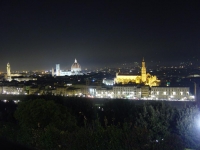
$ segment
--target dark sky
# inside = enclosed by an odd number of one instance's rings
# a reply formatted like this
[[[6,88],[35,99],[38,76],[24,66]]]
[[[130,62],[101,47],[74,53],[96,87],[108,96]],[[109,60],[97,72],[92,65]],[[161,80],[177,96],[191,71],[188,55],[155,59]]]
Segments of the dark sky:
[[[61,63],[61,69],[71,68],[70,67],[76,57],[82,68],[113,66],[125,62],[130,63],[137,61],[140,62],[143,56],[147,63],[152,61],[166,63],[185,61],[194,57],[198,58],[200,54],[200,3],[196,0],[172,1],[153,1],[133,2],[100,0],[91,2],[73,1],[45,0],[0,0],[0,71],[6,71],[6,63],[10,62],[12,70],[30,70],[51,69],[57,63]]]

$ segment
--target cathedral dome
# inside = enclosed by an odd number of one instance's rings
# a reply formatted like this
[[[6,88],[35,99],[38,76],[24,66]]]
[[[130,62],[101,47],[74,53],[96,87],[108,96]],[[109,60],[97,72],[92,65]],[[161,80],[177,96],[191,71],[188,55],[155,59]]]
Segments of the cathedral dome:
[[[71,69],[72,72],[80,72],[81,71],[81,67],[79,63],[78,63],[76,59],[74,60],[76,61],[72,64]]]

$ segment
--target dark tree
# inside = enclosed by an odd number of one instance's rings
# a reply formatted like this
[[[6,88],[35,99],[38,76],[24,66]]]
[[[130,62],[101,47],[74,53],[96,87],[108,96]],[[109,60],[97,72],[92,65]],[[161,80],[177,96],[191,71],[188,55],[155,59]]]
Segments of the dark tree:
[[[149,139],[153,142],[159,142],[163,140],[169,133],[170,135],[170,121],[171,123],[174,115],[174,112],[172,108],[171,107],[159,102],[160,103],[144,103],[143,106],[139,107],[138,112],[137,110],[138,115],[137,120],[135,124],[137,126],[146,128],[150,133],[149,135]]]
[[[21,132],[20,141],[25,141],[23,140],[29,141],[32,146],[43,149],[44,148],[55,148],[62,145],[62,133],[66,132],[67,131],[73,131],[76,127],[76,121],[74,117],[67,111],[66,107],[57,104],[52,101],[47,101],[43,99],[35,99],[37,100],[32,100],[23,102],[19,104],[18,108],[15,113],[15,117],[19,122],[20,127],[21,125]],[[21,137],[26,137],[26,139],[22,139]]]

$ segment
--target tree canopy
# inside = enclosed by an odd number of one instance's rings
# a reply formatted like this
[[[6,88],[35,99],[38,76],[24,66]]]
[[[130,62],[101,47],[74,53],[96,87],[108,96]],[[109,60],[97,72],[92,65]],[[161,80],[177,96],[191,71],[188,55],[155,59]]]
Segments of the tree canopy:
[[[0,114],[0,119],[3,120],[0,125],[0,136],[7,136],[8,139],[37,149],[80,149],[84,150],[101,149],[108,149],[113,150],[118,149],[143,150],[154,150],[159,149],[166,150],[170,149],[179,150],[186,148],[200,149],[200,125],[197,123],[200,122],[200,112],[198,106],[186,107],[179,110],[162,102],[153,102],[138,104],[137,105],[132,101],[121,99],[105,101],[105,104],[96,106],[91,99],[66,98],[56,97],[52,100],[48,97],[44,98],[45,97],[38,99],[25,100],[16,105],[12,103],[13,111],[6,109],[5,111],[5,105],[0,106],[1,116]],[[6,117],[3,116],[7,113]]]

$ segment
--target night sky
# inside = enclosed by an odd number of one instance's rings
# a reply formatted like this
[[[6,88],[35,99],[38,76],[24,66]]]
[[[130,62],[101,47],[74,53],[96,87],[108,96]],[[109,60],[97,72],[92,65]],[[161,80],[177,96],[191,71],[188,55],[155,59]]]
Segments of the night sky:
[[[143,56],[147,63],[158,62],[169,64],[188,60],[193,58],[198,59],[200,55],[200,2],[197,0],[171,1],[153,1],[133,2],[100,0],[90,1],[92,2],[73,1],[31,0],[0,0],[0,71],[6,71],[6,65],[9,61],[12,70],[30,70],[51,69],[57,63],[61,64],[61,69],[70,69],[70,68],[76,57],[82,68],[113,66],[126,62],[126,63],[141,62]]]

